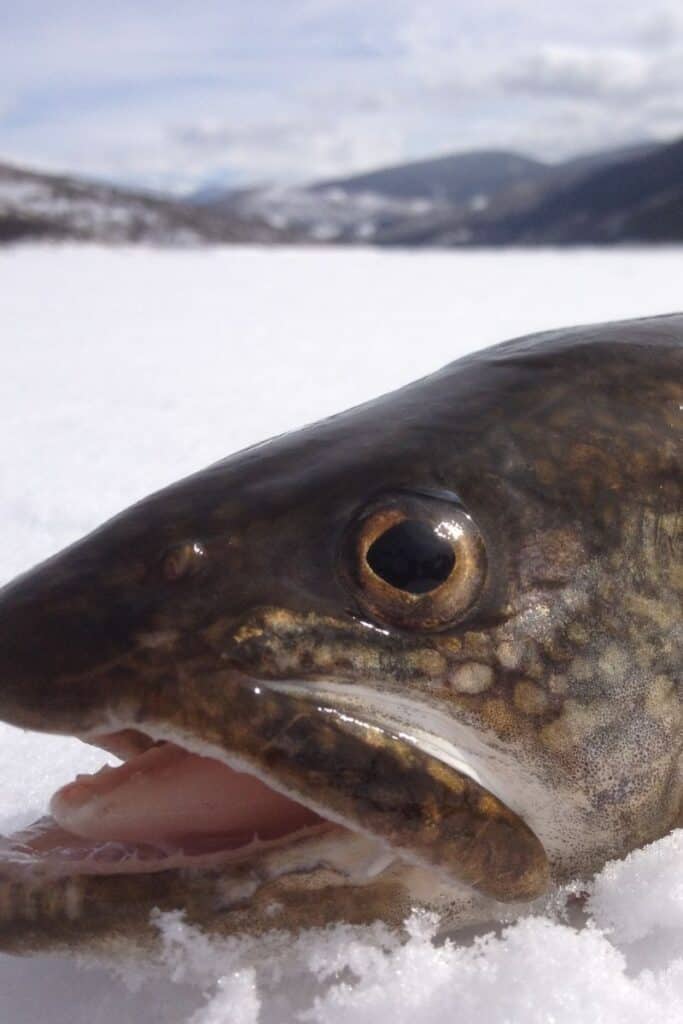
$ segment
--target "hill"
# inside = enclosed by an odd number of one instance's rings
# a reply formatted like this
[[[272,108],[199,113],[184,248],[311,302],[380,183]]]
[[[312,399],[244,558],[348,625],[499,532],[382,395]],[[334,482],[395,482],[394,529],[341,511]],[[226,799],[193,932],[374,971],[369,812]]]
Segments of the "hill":
[[[476,151],[386,167],[359,175],[294,187],[268,187],[224,192],[215,186],[198,192],[192,199],[201,208],[264,221],[276,231],[291,231],[312,241],[347,243],[360,242],[390,245],[445,245],[477,243],[496,244],[493,226],[521,217],[559,191],[568,188],[601,169],[638,156],[650,154],[657,147],[647,144],[592,153],[552,165],[508,151]]]
[[[199,208],[190,203],[84,180],[76,177],[41,173],[6,164],[0,164],[0,242],[10,242],[24,239],[87,240],[109,243],[142,242],[161,244],[196,244],[226,242],[274,241],[278,233],[256,218],[246,221],[234,212]]]
[[[531,209],[520,215],[512,215],[478,227],[475,234],[479,241],[491,243],[554,244],[633,242],[667,242],[683,240],[683,139],[649,153],[594,171],[569,187],[556,189]]]

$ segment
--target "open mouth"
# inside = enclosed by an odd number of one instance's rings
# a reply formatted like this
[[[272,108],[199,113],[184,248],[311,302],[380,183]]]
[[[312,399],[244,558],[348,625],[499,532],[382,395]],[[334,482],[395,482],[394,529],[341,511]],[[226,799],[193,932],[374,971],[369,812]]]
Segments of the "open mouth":
[[[371,718],[349,698],[334,702],[321,686],[313,699],[297,694],[290,685],[267,688],[231,670],[204,678],[199,692],[190,676],[178,693],[163,692],[169,707],[162,716],[157,706],[118,719],[130,727],[114,732],[80,731],[81,738],[118,756],[124,763],[74,780],[52,796],[49,816],[0,843],[0,866],[4,877],[33,885],[37,880],[119,876],[133,877],[194,869],[267,877],[305,874],[323,866],[334,868],[353,885],[362,883],[395,861],[407,868],[426,869],[436,884],[462,883],[503,902],[527,900],[546,890],[550,873],[546,852],[537,834],[471,765],[472,752],[460,751],[443,737],[439,721],[424,731],[414,721],[406,727],[374,708]]]
[[[192,753],[172,742],[158,741],[134,729],[92,737],[89,741],[123,760],[117,767],[105,766],[92,775],[80,775],[55,793],[50,802],[50,813],[24,830],[1,841],[0,858],[4,867],[14,867],[16,873],[35,872],[45,876],[146,873],[189,867],[210,867],[245,858],[267,845],[275,845],[300,834],[340,828],[303,805],[274,790],[252,774],[236,770],[213,758]]]
[[[83,876],[148,875],[166,871],[252,866],[270,852],[293,850],[295,856],[274,871],[307,871],[325,861],[357,881],[372,877],[397,859],[433,870],[440,878],[462,881],[500,900],[529,899],[547,886],[547,859],[537,836],[504,804],[468,775],[412,744],[394,742],[377,727],[369,740],[365,725],[363,736],[343,762],[335,761],[326,779],[319,767],[306,773],[306,785],[296,781],[297,758],[288,763],[295,776],[295,786],[288,786],[281,773],[251,773],[177,744],[176,737],[160,740],[134,729],[89,736],[87,741],[117,755],[123,763],[78,778],[59,789],[50,800],[50,815],[0,842],[0,864],[6,877],[25,882]],[[353,718],[341,716],[353,732],[358,728]],[[302,790],[316,793],[310,805]],[[345,850],[351,849],[352,871]],[[305,801],[292,798],[291,789]]]

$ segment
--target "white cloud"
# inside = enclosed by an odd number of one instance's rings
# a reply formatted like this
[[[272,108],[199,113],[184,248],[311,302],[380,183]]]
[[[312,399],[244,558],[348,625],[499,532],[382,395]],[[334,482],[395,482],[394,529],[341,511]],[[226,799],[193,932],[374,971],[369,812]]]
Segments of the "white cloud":
[[[500,80],[504,86],[538,95],[546,93],[568,96],[584,96],[595,97],[620,96],[642,91],[647,85],[652,72],[652,61],[642,54],[631,50],[548,45],[525,57],[514,67],[501,73]]]
[[[261,168],[261,175],[270,181],[295,177],[311,179],[360,171],[368,166],[400,160],[404,153],[404,140],[399,126],[374,115],[371,111],[365,114],[355,112],[331,117],[324,116],[263,121],[246,125],[214,118],[200,120],[175,132],[174,147],[187,154],[202,153],[208,167],[213,159],[229,164],[240,174],[253,176],[255,167]]]
[[[640,45],[657,49],[664,49],[680,44],[683,40],[683,10],[678,2],[653,10],[649,10],[638,24],[634,32],[634,40]]]
[[[570,5],[541,5],[535,0],[329,0],[207,0],[198,11],[180,0],[94,5],[82,0],[64,0],[57,19],[49,0],[29,0],[13,9],[0,42],[0,94],[8,98],[4,117],[0,118],[0,152],[21,160],[178,188],[222,173],[236,181],[333,176],[388,162],[479,146],[509,146],[549,157],[604,144],[683,131],[674,98],[683,93],[683,16],[678,1],[646,11],[625,9],[622,0],[576,0]]]

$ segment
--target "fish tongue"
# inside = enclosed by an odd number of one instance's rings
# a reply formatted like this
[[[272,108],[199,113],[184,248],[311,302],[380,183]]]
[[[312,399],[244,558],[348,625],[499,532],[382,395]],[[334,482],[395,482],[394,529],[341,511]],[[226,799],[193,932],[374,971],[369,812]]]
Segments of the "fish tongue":
[[[50,803],[51,813],[62,828],[78,836],[90,839],[141,842],[177,841],[204,835],[241,837],[247,843],[256,835],[262,838],[274,838],[319,820],[313,812],[271,789],[250,774],[238,772],[215,760],[192,754],[173,744],[166,743],[147,750],[115,768],[105,768],[94,775],[81,776],[56,792]]]

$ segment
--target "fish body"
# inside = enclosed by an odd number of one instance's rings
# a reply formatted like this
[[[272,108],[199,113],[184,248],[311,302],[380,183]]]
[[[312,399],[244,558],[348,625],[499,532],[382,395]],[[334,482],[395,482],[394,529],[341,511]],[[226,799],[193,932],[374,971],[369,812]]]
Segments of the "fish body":
[[[184,909],[189,921],[223,934],[383,919],[398,925],[415,905],[437,910],[446,928],[520,911],[562,884],[675,829],[681,816],[683,314],[538,334],[475,353],[414,384],[340,415],[243,451],[145,499],[0,591],[0,719],[24,728],[74,735],[119,754],[125,765],[59,791],[49,817],[0,847],[0,949],[149,945],[156,934],[150,911]]]

